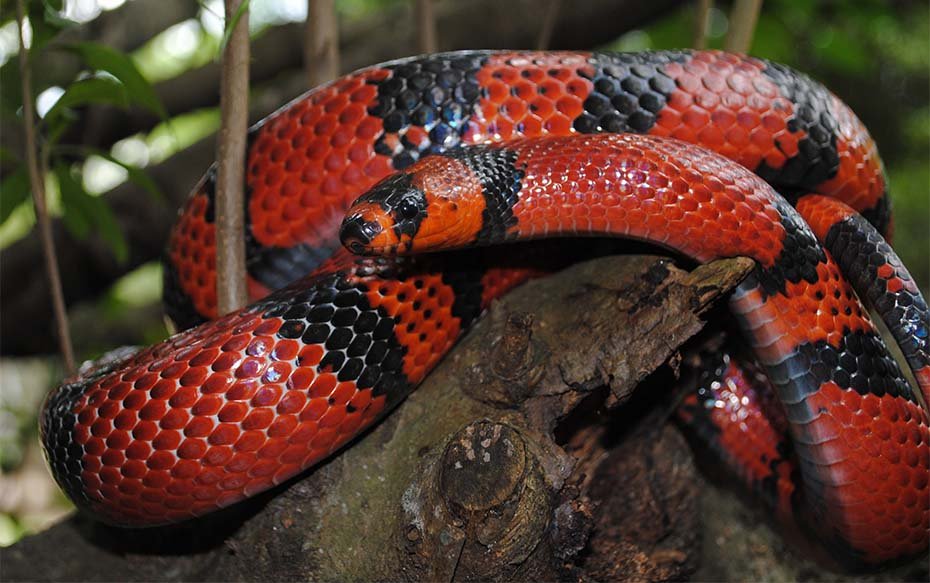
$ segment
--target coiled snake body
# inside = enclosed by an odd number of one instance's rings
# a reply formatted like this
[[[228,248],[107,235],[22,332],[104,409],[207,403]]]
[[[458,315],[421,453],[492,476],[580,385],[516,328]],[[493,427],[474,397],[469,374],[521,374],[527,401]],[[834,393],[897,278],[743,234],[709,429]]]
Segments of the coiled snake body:
[[[431,259],[359,258],[338,247],[340,224],[349,205],[366,191],[342,226],[342,241],[355,252],[395,254],[572,233],[632,236],[673,248],[700,261],[735,255],[753,256],[760,266],[731,299],[731,306],[779,398],[768,406],[748,365],[727,360],[720,368],[750,415],[761,420],[763,449],[789,431],[801,480],[802,499],[790,473],[757,450],[734,447],[733,433],[752,426],[707,411],[695,394],[683,409],[683,417],[714,428],[715,438],[754,482],[776,481],[780,506],[800,505],[819,525],[826,541],[869,563],[925,550],[928,543],[928,418],[842,273],[888,322],[925,396],[928,388],[926,303],[881,235],[891,225],[883,174],[873,141],[851,111],[822,86],[778,64],[724,53],[683,51],[631,54],[468,52],[418,57],[365,69],[308,93],[260,123],[250,134],[246,239],[250,290],[256,304],[190,329],[131,357],[72,380],[50,395],[42,416],[43,443],[55,478],[73,500],[106,521],[128,525],[155,525],[201,515],[269,488],[328,456],[386,413],[416,386],[489,302],[533,274],[476,260],[457,265]],[[170,239],[165,270],[167,312],[184,327],[215,316],[213,175],[209,172],[185,205]],[[797,211],[771,187],[797,203]]]

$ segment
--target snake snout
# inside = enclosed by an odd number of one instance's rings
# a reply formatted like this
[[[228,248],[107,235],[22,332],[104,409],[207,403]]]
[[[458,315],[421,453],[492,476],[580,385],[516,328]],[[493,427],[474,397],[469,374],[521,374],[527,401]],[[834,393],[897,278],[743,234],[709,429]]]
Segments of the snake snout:
[[[340,239],[343,245],[351,251],[358,254],[364,253],[377,235],[381,233],[382,227],[380,223],[376,221],[369,221],[360,215],[354,215],[347,218],[342,225],[340,233]]]

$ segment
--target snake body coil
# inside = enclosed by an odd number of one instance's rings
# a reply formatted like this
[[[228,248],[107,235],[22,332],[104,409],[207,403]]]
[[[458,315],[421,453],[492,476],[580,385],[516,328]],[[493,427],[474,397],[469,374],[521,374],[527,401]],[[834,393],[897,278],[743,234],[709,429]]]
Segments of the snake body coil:
[[[681,52],[631,54],[470,52],[418,57],[365,69],[306,94],[253,129],[247,162],[249,286],[256,304],[186,331],[119,363],[112,364],[65,384],[49,397],[42,418],[43,443],[55,477],[72,499],[108,522],[148,526],[197,516],[243,499],[287,479],[332,453],[406,397],[492,300],[533,274],[532,270],[505,269],[466,254],[455,265],[430,259],[363,259],[337,248],[340,224],[348,206],[369,189],[342,230],[342,240],[358,251],[400,251],[479,244],[566,232],[634,235],[681,251],[699,260],[747,253],[761,265],[730,302],[775,387],[801,470],[805,500],[830,541],[868,562],[923,551],[928,543],[928,420],[833,259],[814,237],[830,238],[881,256],[869,267],[882,317],[890,321],[923,390],[926,386],[926,304],[879,234],[891,224],[883,174],[873,140],[848,108],[822,86],[778,64],[722,52]],[[170,239],[165,274],[167,311],[185,327],[215,316],[213,173],[208,173],[186,204]],[[851,224],[856,211],[876,227],[863,238]],[[814,230],[769,185],[798,204]],[[498,147],[458,147],[537,136]],[[618,132],[648,133],[653,137],[577,135]],[[758,480],[783,470],[772,466],[753,471]],[[842,269],[864,270],[853,252]],[[851,210],[823,211],[836,198]],[[668,138],[700,144],[716,154]]]

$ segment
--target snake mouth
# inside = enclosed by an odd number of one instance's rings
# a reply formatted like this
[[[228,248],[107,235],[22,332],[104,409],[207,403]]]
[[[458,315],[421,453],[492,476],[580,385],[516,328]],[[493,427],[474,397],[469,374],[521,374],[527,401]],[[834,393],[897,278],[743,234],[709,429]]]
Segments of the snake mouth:
[[[344,221],[340,231],[340,241],[347,249],[356,254],[367,254],[373,252],[372,243],[379,234],[383,232],[383,228],[380,222],[367,220],[360,214],[353,214]]]

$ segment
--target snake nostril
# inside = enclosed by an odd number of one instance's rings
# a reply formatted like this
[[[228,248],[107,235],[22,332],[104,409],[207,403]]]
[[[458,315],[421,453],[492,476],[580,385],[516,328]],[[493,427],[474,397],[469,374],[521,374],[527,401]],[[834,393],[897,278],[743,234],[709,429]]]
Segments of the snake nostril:
[[[340,237],[342,244],[353,252],[358,253],[362,252],[369,243],[381,232],[382,228],[379,222],[365,221],[363,217],[357,215],[346,220],[341,228]]]

